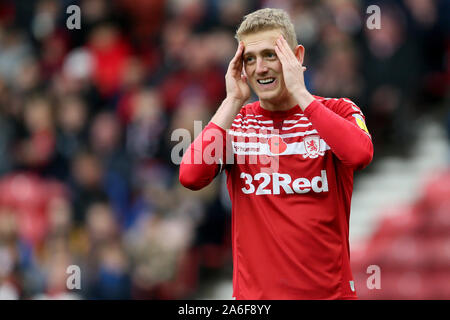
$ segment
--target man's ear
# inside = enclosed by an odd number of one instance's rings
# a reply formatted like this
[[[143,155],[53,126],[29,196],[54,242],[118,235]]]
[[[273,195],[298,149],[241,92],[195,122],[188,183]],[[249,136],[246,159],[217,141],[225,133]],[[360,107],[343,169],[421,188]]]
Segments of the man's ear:
[[[304,56],[305,52],[305,50],[304,46],[300,45],[297,45],[294,51],[294,53],[297,58],[302,65],[303,65]]]

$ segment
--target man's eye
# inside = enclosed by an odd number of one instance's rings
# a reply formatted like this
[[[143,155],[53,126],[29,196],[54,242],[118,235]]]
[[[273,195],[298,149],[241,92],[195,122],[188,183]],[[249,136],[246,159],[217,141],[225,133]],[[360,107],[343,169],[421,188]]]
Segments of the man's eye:
[[[275,53],[267,53],[267,57],[271,59],[276,58],[277,57]]]
[[[249,63],[253,61],[255,59],[252,57],[246,57],[245,60],[246,63]]]

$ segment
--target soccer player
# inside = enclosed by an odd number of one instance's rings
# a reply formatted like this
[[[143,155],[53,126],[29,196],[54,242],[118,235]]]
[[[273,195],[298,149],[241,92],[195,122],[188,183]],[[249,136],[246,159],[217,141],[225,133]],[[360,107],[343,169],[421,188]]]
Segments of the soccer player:
[[[245,16],[236,34],[239,45],[226,73],[226,97],[209,123],[184,154],[180,169],[180,183],[194,191],[205,187],[224,169],[227,175],[227,186],[232,204],[233,296],[237,299],[357,299],[349,261],[349,222],[354,171],[368,165],[372,160],[373,146],[360,109],[351,101],[345,98],[325,98],[313,95],[305,88],[303,63],[305,48],[297,43],[294,28],[286,12],[278,9],[262,9]],[[254,90],[260,101],[244,105],[250,96],[250,87]]]

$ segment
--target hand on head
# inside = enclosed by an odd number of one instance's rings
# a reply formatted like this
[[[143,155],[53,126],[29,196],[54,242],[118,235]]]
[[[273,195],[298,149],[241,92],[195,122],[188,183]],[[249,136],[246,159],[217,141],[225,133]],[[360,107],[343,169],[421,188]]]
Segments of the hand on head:
[[[306,69],[302,64],[302,60],[303,58],[301,50],[303,50],[303,46],[297,46],[294,53],[287,42],[282,35],[276,40],[275,51],[282,65],[283,75],[285,84],[288,91],[292,94],[299,91],[305,89],[304,76],[303,74]]]
[[[242,41],[241,41],[238,46],[236,53],[232,60],[231,60],[225,77],[226,83],[227,98],[235,99],[243,103],[250,98],[250,88],[247,83],[247,79],[244,73],[243,66],[243,61],[244,45]]]

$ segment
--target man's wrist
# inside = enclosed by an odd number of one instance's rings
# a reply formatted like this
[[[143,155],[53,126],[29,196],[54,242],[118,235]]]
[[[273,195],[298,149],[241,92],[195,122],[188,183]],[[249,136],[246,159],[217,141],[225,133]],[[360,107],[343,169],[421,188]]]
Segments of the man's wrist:
[[[246,101],[242,101],[242,100],[227,96],[223,101],[222,105],[227,105],[228,107],[238,111],[241,109],[245,102]]]
[[[243,105],[245,101],[243,103],[241,100],[229,97],[226,97],[210,121],[225,130],[229,129],[235,117],[239,112]]]
[[[305,89],[297,91],[295,95],[294,94],[294,98],[296,102],[304,112],[307,106],[315,100],[315,98]]]

